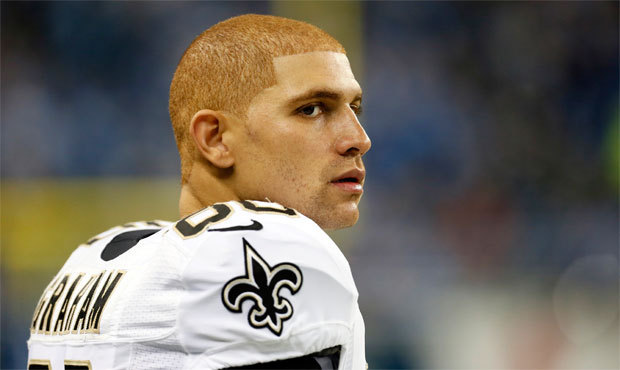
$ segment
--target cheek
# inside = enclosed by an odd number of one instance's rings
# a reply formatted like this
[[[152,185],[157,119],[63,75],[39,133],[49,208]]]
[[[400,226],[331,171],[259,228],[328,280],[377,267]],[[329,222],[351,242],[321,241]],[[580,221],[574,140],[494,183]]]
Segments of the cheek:
[[[271,190],[270,192],[282,191],[288,194],[296,194],[305,198],[312,195],[306,194],[315,191],[323,176],[322,172],[326,164],[330,143],[326,140],[327,134],[322,131],[320,126],[305,122],[283,120],[277,123],[262,120],[262,126],[248,130],[246,156],[242,159],[253,166],[252,171],[256,177],[260,178],[260,185]]]
[[[292,179],[299,180],[318,166],[319,159],[325,156],[325,148],[320,147],[325,143],[320,143],[319,138],[315,137],[310,130],[299,131],[287,130],[276,130],[263,142],[265,155],[269,158],[269,164],[277,166],[282,176]]]
[[[306,151],[291,151],[281,150],[276,156],[272,157],[265,174],[268,182],[269,192],[275,195],[274,198],[279,199],[285,204],[289,204],[295,208],[304,208],[305,204],[311,200],[319,197],[322,175],[318,164]]]
[[[287,156],[284,152],[274,160],[271,166],[276,170],[274,182],[275,183],[286,186],[288,185],[287,189],[292,190],[296,193],[300,193],[309,186],[311,182],[312,172],[306,165],[302,158],[298,158],[294,156]]]

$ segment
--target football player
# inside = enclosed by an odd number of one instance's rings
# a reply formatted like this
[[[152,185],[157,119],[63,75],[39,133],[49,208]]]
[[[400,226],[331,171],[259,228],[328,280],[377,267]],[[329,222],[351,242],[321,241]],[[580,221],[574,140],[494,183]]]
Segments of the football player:
[[[358,120],[363,93],[354,77],[343,47],[324,31],[306,23],[273,16],[243,15],[219,23],[200,34],[183,54],[171,83],[169,109],[182,163],[182,185],[179,222],[135,222],[113,228],[80,245],[45,290],[35,310],[30,329],[28,369],[142,369],[153,368],[250,369],[362,369],[366,366],[364,350],[364,324],[357,304],[358,294],[346,258],[322,229],[344,228],[356,223],[365,174],[362,156],[370,149],[370,141]]]

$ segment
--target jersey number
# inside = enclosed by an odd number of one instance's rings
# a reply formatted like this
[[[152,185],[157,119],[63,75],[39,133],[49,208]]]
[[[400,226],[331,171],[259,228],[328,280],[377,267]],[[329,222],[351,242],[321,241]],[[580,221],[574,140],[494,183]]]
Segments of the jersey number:
[[[218,203],[201,210],[177,222],[174,227],[177,232],[185,239],[194,237],[200,234],[209,227],[225,220],[232,214],[233,210],[229,205],[222,203]],[[239,202],[246,210],[258,213],[262,213],[281,214],[291,216],[297,216],[297,212],[293,209],[276,204],[272,204],[269,206],[261,206],[251,201],[244,200]]]

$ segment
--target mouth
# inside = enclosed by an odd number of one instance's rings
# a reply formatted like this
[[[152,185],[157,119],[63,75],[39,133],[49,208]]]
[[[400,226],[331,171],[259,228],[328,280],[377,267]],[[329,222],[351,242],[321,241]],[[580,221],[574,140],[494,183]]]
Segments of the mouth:
[[[335,186],[339,189],[350,193],[359,194],[363,193],[363,184],[365,176],[365,171],[356,169],[354,169],[344,173],[329,182]]]

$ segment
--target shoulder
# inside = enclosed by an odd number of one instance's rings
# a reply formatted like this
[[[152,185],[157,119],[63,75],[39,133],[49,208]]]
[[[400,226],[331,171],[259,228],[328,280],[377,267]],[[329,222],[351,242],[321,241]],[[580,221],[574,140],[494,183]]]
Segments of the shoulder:
[[[112,260],[130,250],[141,241],[145,241],[162,229],[168,228],[173,223],[160,220],[154,220],[150,221],[140,221],[130,222],[112,227],[92,237],[81,244],[74,251],[65,266],[76,264],[83,267],[90,265],[96,265],[97,267],[101,264]]]
[[[298,231],[323,235],[323,231],[311,220],[292,208],[285,207],[277,203],[245,200],[243,201],[232,201],[214,204],[188,216],[175,223],[173,229],[181,239],[186,240],[195,238],[206,232],[263,231],[267,225],[271,229],[280,228],[279,233],[285,232],[287,227],[291,227]]]
[[[357,292],[346,260],[338,248],[317,224],[298,212],[275,203],[246,201],[221,203],[191,215],[176,223],[167,234],[191,256],[182,277],[187,292],[180,303],[179,328],[180,340],[190,353],[212,353],[202,357],[199,367],[217,368],[269,361],[312,353],[342,343],[352,325],[350,316],[357,299]],[[293,344],[305,342],[303,349]]]
[[[46,341],[60,338],[67,340],[76,340],[74,334],[95,334],[116,335],[120,316],[114,311],[126,301],[126,287],[141,279],[137,277],[145,265],[152,266],[152,257],[147,265],[144,261],[153,248],[148,248],[144,243],[170,224],[164,221],[138,221],[111,228],[89,239],[75,250],[43,293],[35,311],[30,329],[34,339]],[[90,340],[97,341],[98,336],[94,336]]]
[[[140,221],[130,222],[112,227],[90,238],[79,246],[80,247],[88,248],[94,246],[104,246],[106,245],[122,234],[130,233],[134,233],[141,230],[148,231],[150,236],[153,231],[158,231],[173,224],[167,221],[157,220],[152,220],[150,221]],[[129,234],[126,236],[133,235]]]
[[[297,211],[274,202],[250,201],[232,201],[212,205],[180,220],[169,227],[166,238],[199,260],[229,257],[234,258],[245,255],[252,250],[259,254],[273,255],[277,260],[283,257],[300,259],[305,264],[322,265],[326,268],[344,269],[348,273],[348,265],[339,249],[325,232],[313,221]]]

